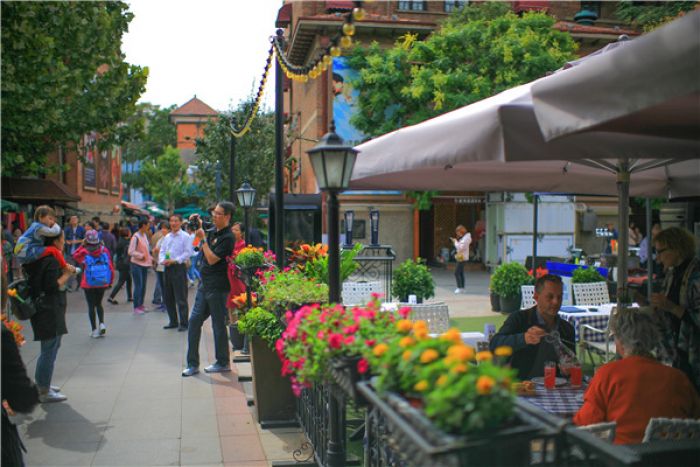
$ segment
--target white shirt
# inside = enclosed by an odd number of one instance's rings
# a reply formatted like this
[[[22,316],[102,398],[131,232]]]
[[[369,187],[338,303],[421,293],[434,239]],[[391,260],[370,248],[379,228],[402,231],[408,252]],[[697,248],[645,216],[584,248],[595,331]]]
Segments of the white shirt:
[[[166,255],[169,255],[169,259],[174,261],[179,264],[184,264],[193,254],[192,241],[189,235],[185,231],[179,230],[176,232],[170,232],[164,237],[160,246],[159,257],[158,261],[161,265],[166,259]]]
[[[467,261],[469,258],[469,249],[471,241],[471,233],[464,233],[466,234],[459,239],[454,241],[454,245],[456,249],[457,254],[461,254],[463,258],[463,261]]]

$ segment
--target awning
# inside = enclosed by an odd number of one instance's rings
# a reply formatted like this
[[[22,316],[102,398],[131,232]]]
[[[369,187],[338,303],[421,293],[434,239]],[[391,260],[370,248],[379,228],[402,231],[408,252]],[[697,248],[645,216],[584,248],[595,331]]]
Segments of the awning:
[[[146,210],[134,204],[127,201],[121,200],[121,205],[123,210],[133,211],[132,212],[133,214],[140,215],[150,216],[151,214]]]
[[[16,203],[4,199],[0,199],[0,203],[1,211],[3,212],[7,211],[11,211],[15,212],[19,211],[19,205]]]
[[[51,179],[25,178],[18,178],[2,177],[2,198],[9,200],[30,202],[35,201],[52,203],[59,202],[76,202],[81,200],[81,197],[71,190],[69,187],[62,183]]]

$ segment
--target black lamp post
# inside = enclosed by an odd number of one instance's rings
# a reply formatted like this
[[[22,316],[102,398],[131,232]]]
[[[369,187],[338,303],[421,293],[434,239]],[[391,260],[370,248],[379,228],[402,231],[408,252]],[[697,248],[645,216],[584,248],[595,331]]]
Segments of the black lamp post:
[[[354,211],[352,210],[348,210],[344,212],[345,224],[345,245],[351,247],[353,244],[353,233]]]
[[[375,209],[371,209],[370,212],[371,239],[371,245],[375,246],[379,244],[379,219],[380,215],[379,210]]]
[[[244,210],[244,216],[245,232],[244,232],[246,244],[249,240],[250,231],[249,218],[249,209],[254,206],[256,194],[256,190],[250,185],[248,181],[244,181],[243,185],[239,189],[235,191],[239,204]],[[250,291],[251,272],[247,276],[245,284],[246,286],[246,298],[248,309],[250,309],[252,303]]]
[[[329,282],[329,303],[340,303],[339,226],[339,210],[337,194],[348,187],[358,151],[351,147],[345,145],[342,139],[335,132],[335,127],[332,121],[330,132],[323,136],[317,145],[307,152],[320,190],[328,192],[327,206],[328,218],[328,238],[329,252],[328,260]],[[345,453],[343,447],[344,427],[341,421],[341,403],[336,392],[331,390],[332,399],[329,405],[329,436],[327,450],[329,467],[339,467],[345,465]]]

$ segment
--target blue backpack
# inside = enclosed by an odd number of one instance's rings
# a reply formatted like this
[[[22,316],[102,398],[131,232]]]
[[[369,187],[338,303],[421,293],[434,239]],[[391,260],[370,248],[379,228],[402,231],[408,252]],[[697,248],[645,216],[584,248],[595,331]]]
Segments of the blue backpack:
[[[111,281],[111,271],[109,263],[109,256],[107,252],[103,251],[99,256],[85,255],[85,276],[86,284],[90,287],[106,287],[110,285]]]

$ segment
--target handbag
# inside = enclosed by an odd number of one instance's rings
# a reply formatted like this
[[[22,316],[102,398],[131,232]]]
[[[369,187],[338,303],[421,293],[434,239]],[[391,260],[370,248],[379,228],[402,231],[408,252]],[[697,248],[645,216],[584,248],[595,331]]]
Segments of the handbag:
[[[464,257],[461,253],[457,253],[455,257],[458,262],[462,262],[464,261]]]
[[[42,299],[46,295],[42,292],[37,298],[30,295],[30,287],[27,279],[19,279],[8,285],[8,292],[11,310],[16,319],[23,321],[28,320],[38,312]]]

